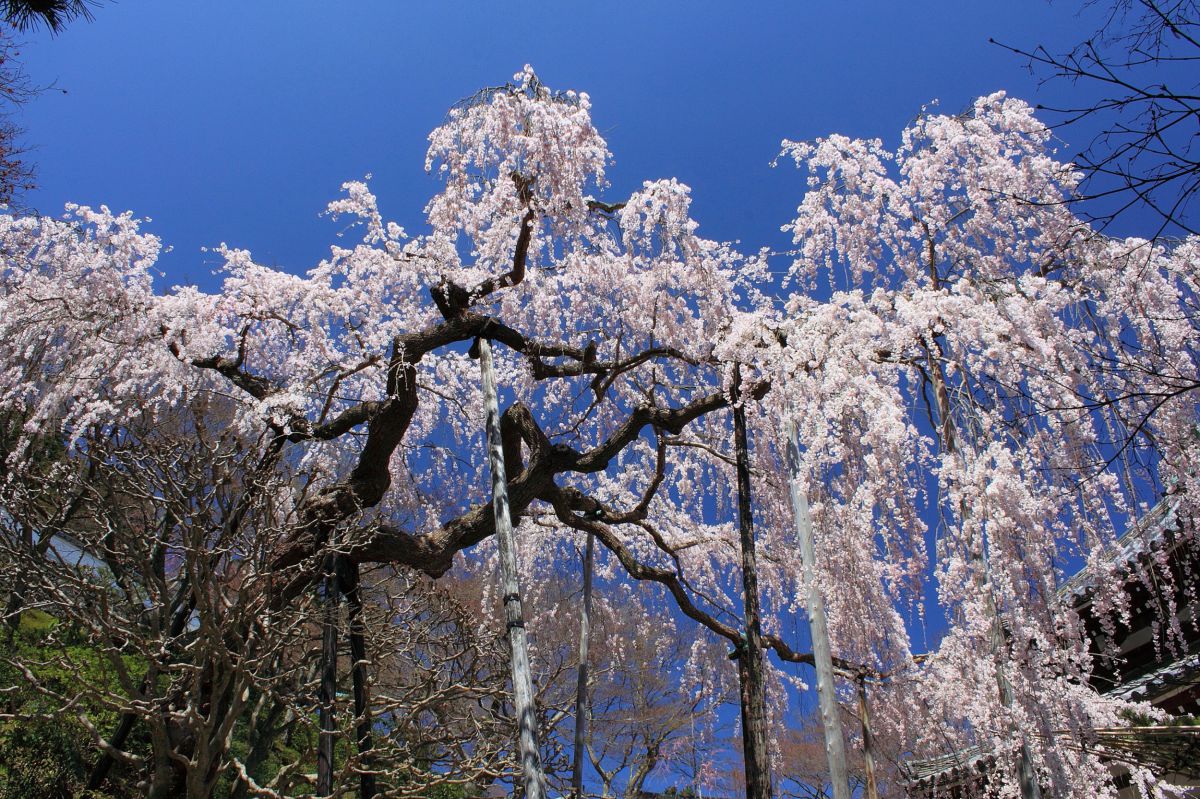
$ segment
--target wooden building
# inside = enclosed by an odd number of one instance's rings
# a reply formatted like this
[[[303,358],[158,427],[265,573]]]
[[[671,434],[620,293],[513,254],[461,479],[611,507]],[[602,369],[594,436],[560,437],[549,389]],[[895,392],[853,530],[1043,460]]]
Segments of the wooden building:
[[[1124,579],[1123,587],[1132,613],[1127,623],[1107,624],[1093,608],[1100,592],[1116,590],[1111,582],[1099,584],[1083,570],[1064,583],[1059,592],[1060,601],[1072,603],[1083,619],[1096,654],[1090,685],[1102,694],[1148,702],[1178,719],[1171,726],[1151,723],[1099,731],[1094,746],[1111,763],[1118,786],[1126,781],[1124,763],[1145,764],[1175,784],[1200,786],[1200,625],[1195,595],[1200,584],[1200,542],[1194,533],[1186,533],[1177,512],[1178,501],[1168,496],[1117,542],[1110,561]],[[994,757],[976,747],[902,765],[908,796],[917,799],[966,799],[988,795],[987,786],[994,780],[1014,778],[996,771]],[[1176,625],[1173,635],[1163,628],[1173,618]],[[1126,788],[1122,796],[1136,797],[1132,788]]]

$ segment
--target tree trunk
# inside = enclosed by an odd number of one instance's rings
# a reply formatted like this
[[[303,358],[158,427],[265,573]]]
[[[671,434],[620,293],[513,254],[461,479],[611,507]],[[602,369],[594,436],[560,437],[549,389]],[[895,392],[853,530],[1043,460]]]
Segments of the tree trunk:
[[[375,775],[371,772],[370,753],[373,748],[365,636],[365,627],[362,617],[362,600],[359,581],[359,566],[343,558],[342,563],[345,576],[343,589],[347,599],[350,654],[352,663],[351,671],[356,722],[356,745],[363,771],[360,775],[360,799],[373,799],[376,793]]]
[[[827,756],[834,799],[847,799],[851,797],[839,711],[835,697],[832,658],[823,599],[816,582],[814,541],[807,498],[799,479],[799,451],[794,423],[789,420],[787,424],[787,456],[795,527],[801,552],[803,576],[807,594],[807,607],[815,668],[817,675],[818,698],[825,738]]]
[[[516,549],[507,494],[507,484],[502,447],[498,401],[490,344],[485,337],[476,340],[479,356],[486,417],[487,445],[490,466],[496,536],[498,544],[507,635],[510,645],[514,703],[518,722],[518,752],[526,799],[545,799],[546,793],[537,737],[537,722],[526,634],[520,595]]]
[[[761,626],[761,612],[757,580],[757,573],[747,436],[744,407],[742,400],[740,367],[735,364],[732,391],[744,607],[746,620],[745,645],[738,654],[738,662],[747,799],[770,799],[772,791],[763,669],[763,654]]]
[[[583,776],[588,717],[587,706],[587,693],[589,674],[590,619],[591,613],[594,549],[594,537],[590,532],[587,537],[583,563],[583,593],[580,620],[579,663],[577,670],[577,681],[572,781],[572,796],[576,799],[581,799],[582,795]]]
[[[336,688],[339,587],[336,572],[336,555],[330,554],[325,557],[325,575],[322,585],[324,608],[322,631],[321,668],[319,692],[317,765],[316,795],[322,797],[330,796],[333,791],[334,749],[336,728],[335,711]]]
[[[875,763],[874,740],[870,722],[868,699],[866,692],[865,680],[860,676],[857,681],[857,691],[859,711],[862,728],[865,781],[865,787],[863,799],[878,799],[878,793],[875,770]]]

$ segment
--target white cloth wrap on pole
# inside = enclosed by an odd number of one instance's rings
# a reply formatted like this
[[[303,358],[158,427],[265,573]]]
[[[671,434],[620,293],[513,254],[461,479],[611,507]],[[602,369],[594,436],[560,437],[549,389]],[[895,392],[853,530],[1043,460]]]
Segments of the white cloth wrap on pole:
[[[520,597],[516,550],[507,495],[507,484],[502,447],[498,401],[490,344],[487,339],[482,337],[477,340],[484,395],[488,455],[491,475],[495,524],[499,553],[505,619],[511,651],[511,667],[514,701],[518,722],[518,749],[526,799],[546,799],[545,782],[541,767],[537,734],[537,722],[527,640]]]
[[[787,456],[790,489],[796,532],[802,559],[802,574],[807,596],[807,609],[817,681],[819,707],[823,726],[833,799],[851,799],[844,745],[839,712],[834,691],[834,675],[825,609],[815,575],[815,557],[812,528],[807,497],[799,475],[799,452],[795,424],[790,419],[787,423]]]

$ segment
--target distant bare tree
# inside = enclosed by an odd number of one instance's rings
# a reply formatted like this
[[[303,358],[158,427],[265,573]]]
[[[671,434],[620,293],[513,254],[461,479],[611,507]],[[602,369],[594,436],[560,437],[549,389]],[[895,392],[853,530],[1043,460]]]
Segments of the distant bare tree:
[[[1192,218],[1192,204],[1200,188],[1200,144],[1196,138],[1200,121],[1200,98],[1194,82],[1195,67],[1200,58],[1200,4],[1193,0],[1106,0],[1108,4],[1101,28],[1066,53],[1055,52],[1041,45],[1030,50],[1008,45],[1001,45],[1028,60],[1030,67],[1048,80],[1063,79],[1077,84],[1085,101],[1047,109],[1060,115],[1061,126],[1092,119],[1101,130],[1076,158],[1076,164],[1086,175],[1081,199],[1104,201],[1087,204],[1097,222],[1105,225],[1123,212],[1139,207],[1151,211],[1159,220],[1158,234],[1196,233],[1199,227]],[[1084,7],[1098,4],[1092,0]]]
[[[19,142],[21,130],[12,120],[11,113],[18,106],[25,102],[34,94],[34,90],[16,59],[15,47],[10,32],[0,25],[0,205],[12,205],[22,193],[33,187],[33,168],[22,158],[23,148]]]
[[[270,440],[255,445],[223,432],[220,402],[184,401],[172,422],[133,422],[118,433],[98,429],[70,452],[50,441],[34,469],[8,474],[0,500],[0,588],[6,597],[9,645],[0,656],[0,669],[20,684],[0,695],[0,744],[7,755],[40,763],[12,731],[26,727],[72,730],[75,771],[57,776],[53,784],[72,794],[88,788],[119,796],[293,795],[310,789],[314,779],[322,622],[331,608],[316,591],[279,604],[270,553],[274,542],[300,525],[293,508],[276,505],[275,481],[295,479]],[[507,746],[514,720],[503,712],[505,661],[493,635],[479,633],[474,617],[447,587],[403,568],[382,567],[341,579],[345,606],[332,608],[342,648],[335,660],[332,742],[337,753],[331,796],[360,791],[363,780],[390,796],[424,795],[432,785],[486,783],[511,771]],[[45,786],[9,768],[0,777],[0,796],[14,795],[17,784]],[[22,618],[39,620],[45,630],[35,638],[20,631]]]
[[[642,627],[640,636],[631,634],[620,648],[600,648],[594,662],[595,681],[590,692],[592,722],[587,732],[587,750],[603,796],[637,799],[652,776],[660,777],[669,772],[685,772],[695,768],[694,753],[707,751],[716,707],[734,699],[732,674],[726,674],[726,693],[715,693],[681,681],[679,667],[687,658],[692,642],[687,630],[675,629],[651,637]],[[615,615],[597,620],[613,642],[621,640],[626,631],[613,629],[637,624],[635,617]],[[713,645],[707,652],[711,673],[730,671],[722,647]]]

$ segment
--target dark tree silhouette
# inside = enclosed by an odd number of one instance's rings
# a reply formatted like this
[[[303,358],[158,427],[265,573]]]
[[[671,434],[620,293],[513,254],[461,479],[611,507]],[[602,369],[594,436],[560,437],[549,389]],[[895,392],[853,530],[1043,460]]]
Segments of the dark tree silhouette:
[[[51,33],[59,33],[67,23],[81,17],[89,22],[92,18],[91,7],[97,4],[95,0],[3,0],[2,7],[5,21],[20,31],[27,31],[44,25]]]
[[[1092,119],[1101,129],[1074,160],[1085,176],[1080,199],[1091,201],[1087,207],[1095,220],[1103,225],[1130,209],[1150,210],[1159,220],[1157,236],[1196,232],[1200,226],[1193,218],[1193,203],[1200,188],[1200,145],[1196,139],[1200,120],[1200,94],[1194,80],[1195,65],[1200,59],[1200,4],[1194,0],[1110,0],[1099,29],[1068,52],[1056,53],[1042,45],[1030,50],[1004,44],[1000,45],[1027,59],[1032,70],[1049,80],[1064,79],[1077,84],[1084,101],[1047,109],[1058,114],[1060,126]]]
[[[11,120],[10,113],[14,107],[26,101],[34,93],[25,74],[16,60],[14,45],[7,31],[0,27],[0,205],[11,206],[24,191],[32,188],[32,167],[22,158],[23,149],[18,141],[22,130]]]

